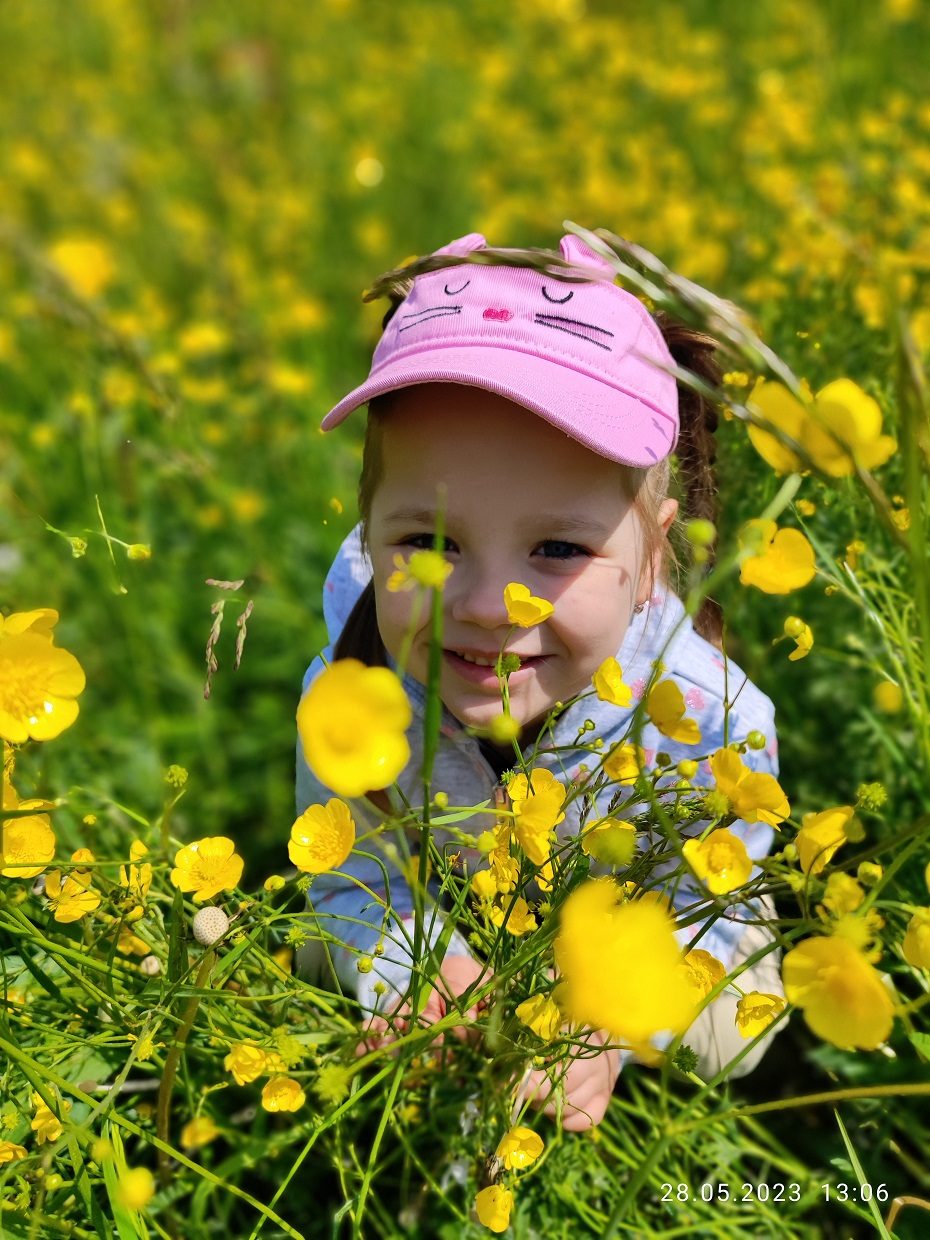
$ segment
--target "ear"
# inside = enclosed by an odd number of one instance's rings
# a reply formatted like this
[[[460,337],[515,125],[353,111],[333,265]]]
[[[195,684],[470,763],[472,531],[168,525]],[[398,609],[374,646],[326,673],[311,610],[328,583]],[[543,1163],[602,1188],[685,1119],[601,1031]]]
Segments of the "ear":
[[[660,575],[662,563],[662,545],[667,537],[670,528],[678,512],[679,504],[677,500],[672,498],[666,498],[660,505],[658,513],[658,522],[662,535],[662,539],[651,562],[644,563],[637,594],[636,601],[637,605],[644,604],[648,601],[655,583],[660,580]]]

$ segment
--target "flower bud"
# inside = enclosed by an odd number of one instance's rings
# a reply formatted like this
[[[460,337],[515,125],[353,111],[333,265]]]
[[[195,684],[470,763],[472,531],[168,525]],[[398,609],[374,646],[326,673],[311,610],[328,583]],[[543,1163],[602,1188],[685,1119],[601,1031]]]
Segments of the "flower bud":
[[[127,549],[127,557],[133,561],[146,561],[151,559],[152,554],[151,547],[145,544],[138,543],[130,545]]]
[[[766,737],[761,731],[753,730],[746,736],[746,742],[749,747],[754,750],[763,750],[766,744]]]
[[[716,530],[714,525],[711,521],[704,519],[694,519],[686,523],[683,533],[686,539],[695,547],[707,547],[713,544],[716,537]]]
[[[443,791],[439,791],[434,794],[434,802],[437,807],[444,810],[448,807],[448,794]]]
[[[684,779],[692,779],[697,773],[699,765],[698,762],[692,759],[684,759],[679,762],[676,767],[677,773]]]
[[[194,916],[192,924],[193,934],[197,942],[204,946],[212,946],[223,937],[229,929],[230,923],[228,916],[222,909],[216,906],[208,906],[199,910]]]
[[[139,969],[142,974],[149,977],[157,976],[161,971],[161,963],[157,956],[151,954],[144,957],[139,963]]]
[[[800,636],[804,629],[804,622],[800,617],[794,616],[788,616],[784,622],[783,629],[784,635],[790,638],[796,638]]]
[[[361,974],[366,974],[371,972],[373,967],[373,961],[371,955],[365,955],[360,957],[356,962],[356,969]]]
[[[264,890],[268,893],[274,893],[283,889],[286,884],[286,880],[281,875],[273,874],[266,879],[263,885]]]

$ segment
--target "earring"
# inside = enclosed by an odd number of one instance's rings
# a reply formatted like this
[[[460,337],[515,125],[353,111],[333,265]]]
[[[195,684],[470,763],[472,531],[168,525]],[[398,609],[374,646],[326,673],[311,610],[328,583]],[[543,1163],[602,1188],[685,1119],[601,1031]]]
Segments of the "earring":
[[[643,603],[638,603],[634,608],[634,613],[639,614],[644,610],[645,604]]]

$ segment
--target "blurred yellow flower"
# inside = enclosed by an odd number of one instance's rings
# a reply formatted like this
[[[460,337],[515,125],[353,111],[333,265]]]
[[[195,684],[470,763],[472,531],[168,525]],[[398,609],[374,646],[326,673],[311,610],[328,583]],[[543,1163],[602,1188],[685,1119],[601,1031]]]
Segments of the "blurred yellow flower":
[[[788,656],[789,661],[797,661],[807,656],[812,648],[814,641],[811,627],[798,617],[790,616],[785,619],[783,629],[784,635],[794,640],[796,647]]]
[[[826,920],[830,915],[837,917],[853,912],[860,907],[865,897],[864,888],[851,876],[838,871],[829,875],[825,887],[822,903],[817,906],[817,913]]]
[[[699,726],[695,720],[685,718],[685,700],[679,687],[671,678],[660,682],[654,687],[647,698],[646,711],[651,721],[660,732],[668,738],[684,744],[697,744],[702,740]]]
[[[22,743],[29,739],[46,740],[56,737],[74,722],[80,711],[75,699],[85,688],[85,675],[77,659],[70,653],[54,645],[51,631],[59,616],[50,608],[0,617],[0,737],[14,744]]]
[[[808,416],[804,405],[780,383],[759,379],[747,399],[747,409],[759,414],[775,427],[803,446],[804,442],[804,431]],[[747,426],[748,436],[754,448],[777,473],[786,474],[802,471],[803,465],[799,457],[772,434],[751,424]]]
[[[913,915],[908,924],[902,944],[902,953],[907,963],[916,968],[930,971],[930,908],[920,908]]]
[[[418,585],[442,591],[446,580],[455,567],[439,553],[433,550],[416,550],[407,559],[400,553],[396,553],[393,558],[396,570],[387,580],[386,586],[389,591],[394,592],[411,589]]]
[[[514,814],[513,833],[529,859],[536,865],[543,865],[550,856],[550,837],[556,825],[564,820],[565,815],[562,808],[567,793],[564,784],[547,768],[538,767],[531,770],[529,782],[524,773],[514,775],[507,788]]]
[[[47,814],[39,813],[16,818],[3,819],[0,812],[0,875],[12,878],[32,878],[41,873],[54,858],[56,839]],[[52,803],[34,799],[21,801],[9,779],[4,776],[2,783],[2,809],[16,811],[31,809],[39,810],[52,808]]]
[[[839,847],[847,841],[846,828],[854,813],[853,806],[839,806],[819,812],[805,813],[795,841],[802,870],[807,874],[818,874],[823,870]]]
[[[542,1153],[544,1146],[543,1140],[535,1131],[523,1126],[514,1126],[503,1136],[496,1150],[496,1156],[503,1164],[507,1171],[522,1170],[531,1165]]]
[[[509,622],[525,628],[531,627],[546,620],[554,614],[554,606],[545,599],[531,595],[529,588],[513,581],[504,588],[504,599]]]
[[[726,969],[720,960],[704,949],[693,948],[684,955],[684,963],[689,971],[689,980],[702,997],[710,993],[714,986],[726,976]]]
[[[266,379],[269,390],[279,395],[286,396],[295,396],[306,395],[314,388],[314,376],[309,372],[280,361],[270,366],[267,372]]]
[[[615,657],[609,657],[599,667],[592,678],[592,682],[598,696],[601,700],[620,707],[631,706],[632,698],[631,688],[623,682],[623,675],[621,666]]]
[[[292,1112],[298,1110],[306,1102],[306,1096],[304,1091],[296,1080],[282,1075],[278,1075],[271,1078],[262,1089],[261,1102],[264,1109],[271,1112]]]
[[[754,991],[742,996],[737,1003],[736,1016],[736,1025],[741,1037],[748,1039],[754,1038],[765,1030],[786,1006],[786,1000],[780,996]]]
[[[324,784],[342,797],[358,797],[370,790],[382,790],[396,779],[410,759],[410,747],[405,735],[412,722],[412,710],[400,680],[394,672],[384,667],[368,667],[359,660],[350,658],[337,661],[320,673],[303,696],[297,709],[297,724],[305,758],[311,770]]]
[[[807,1024],[817,1036],[843,1049],[874,1049],[888,1039],[892,1029],[894,1005],[890,994],[877,971],[857,948],[840,936],[806,939],[786,953],[782,963],[782,979],[788,1001],[802,1009]]]
[[[743,885],[751,875],[752,862],[742,840],[725,828],[716,828],[705,840],[687,839],[683,845],[683,854],[690,867],[713,894],[725,893]]]
[[[228,331],[218,323],[210,321],[202,321],[192,323],[183,328],[178,337],[178,346],[181,352],[188,357],[199,358],[210,356],[223,350],[228,346],[230,339]]]
[[[739,540],[741,550],[752,553],[742,559],[740,569],[741,584],[754,586],[768,594],[786,594],[809,583],[815,575],[814,551],[806,537],[798,530],[787,528],[779,530],[775,521],[759,519],[747,522],[740,531]]]
[[[637,1048],[645,1048],[651,1036],[661,1031],[683,1032],[692,1022],[697,1012],[696,994],[674,933],[674,922],[660,901],[617,902],[622,898],[619,888],[608,878],[585,882],[571,893],[562,907],[560,928],[554,946],[556,964],[563,980],[559,1000],[561,1009],[576,1023],[608,1031],[612,1036]]]
[[[775,777],[766,773],[753,771],[743,762],[739,753],[729,748],[721,748],[714,753],[709,760],[717,791],[724,796],[733,814],[748,823],[763,822],[776,826],[790,815],[790,805],[781,787]]]
[[[634,855],[636,844],[636,831],[633,824],[617,818],[606,817],[585,828],[581,835],[581,847],[583,852],[605,865],[618,866],[628,865]]]
[[[476,1212],[480,1223],[495,1233],[501,1233],[508,1228],[513,1205],[513,1193],[505,1187],[496,1184],[487,1187],[478,1192],[475,1201]]]
[[[116,1193],[119,1202],[128,1210],[140,1211],[150,1202],[155,1192],[155,1180],[153,1174],[148,1168],[138,1167],[123,1171],[119,1176]]]
[[[623,784],[635,782],[645,765],[644,751],[641,747],[630,743],[622,743],[614,746],[603,759],[602,767],[610,780]]]
[[[345,801],[332,797],[325,806],[318,804],[310,805],[292,826],[288,850],[289,859],[301,872],[320,873],[340,867],[351,853],[356,837],[356,825]]]
[[[175,865],[169,876],[171,883],[182,892],[193,893],[193,902],[198,903],[237,886],[242,875],[244,864],[243,858],[236,853],[234,840],[224,836],[213,836],[200,839],[182,847],[175,855]]]
[[[266,1052],[253,1042],[242,1042],[232,1045],[229,1052],[224,1059],[224,1067],[233,1077],[237,1084],[242,1085],[252,1082],[265,1072],[268,1059]]]
[[[519,1020],[544,1041],[551,1041],[558,1036],[563,1020],[559,1007],[548,995],[537,994],[524,1001],[516,1007],[515,1013]]]
[[[247,524],[256,520],[264,513],[266,505],[264,497],[256,491],[245,489],[233,491],[230,502],[233,515],[241,522]]]
[[[105,290],[113,280],[116,270],[110,249],[101,241],[88,237],[63,237],[49,248],[49,257],[70,285],[83,297],[93,298]]]
[[[538,924],[526,901],[522,897],[518,897],[514,900],[507,899],[507,908],[499,907],[492,908],[489,915],[492,923],[507,930],[507,932],[515,936],[521,936],[536,929]]]
[[[894,714],[901,711],[904,700],[903,691],[899,685],[889,680],[882,680],[873,688],[873,700],[877,709],[886,714]]]

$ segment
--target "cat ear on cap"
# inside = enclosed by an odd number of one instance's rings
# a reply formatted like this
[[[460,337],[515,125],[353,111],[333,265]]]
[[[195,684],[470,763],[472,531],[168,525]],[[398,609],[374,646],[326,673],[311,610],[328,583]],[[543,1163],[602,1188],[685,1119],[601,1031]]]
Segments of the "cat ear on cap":
[[[613,268],[603,257],[596,253],[582,240],[574,234],[568,234],[560,240],[560,249],[562,257],[569,261],[580,265],[594,268],[613,278],[616,274]]]
[[[441,255],[464,256],[473,251],[487,247],[487,242],[484,236],[476,232],[459,238],[436,250],[434,254]]]

